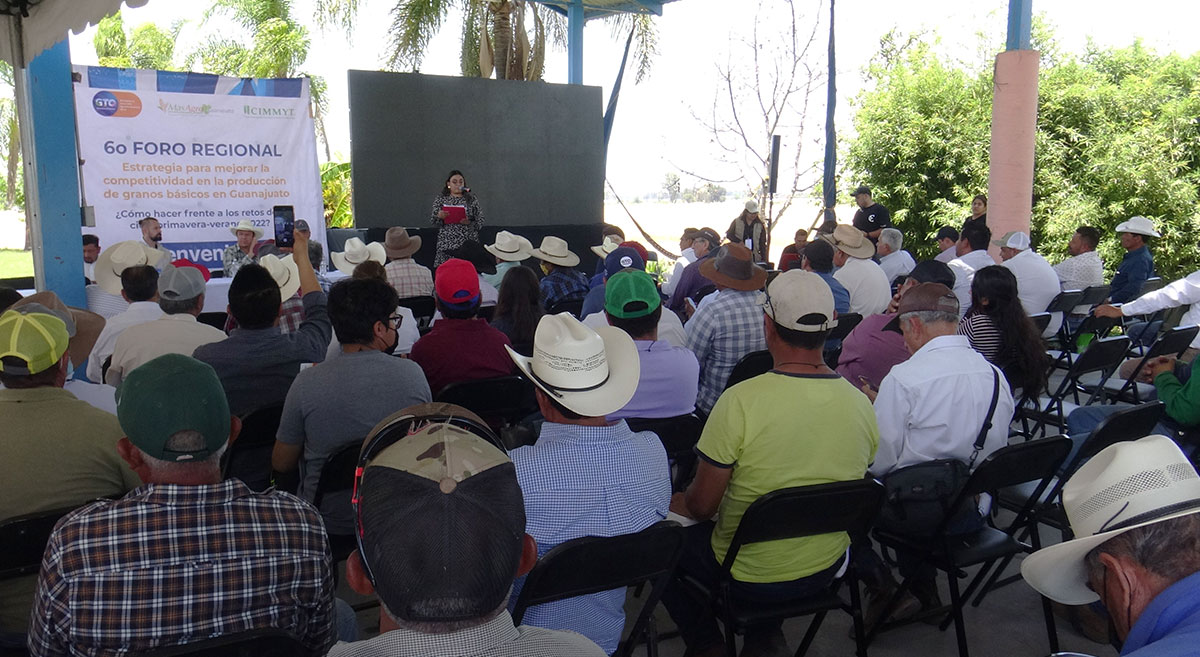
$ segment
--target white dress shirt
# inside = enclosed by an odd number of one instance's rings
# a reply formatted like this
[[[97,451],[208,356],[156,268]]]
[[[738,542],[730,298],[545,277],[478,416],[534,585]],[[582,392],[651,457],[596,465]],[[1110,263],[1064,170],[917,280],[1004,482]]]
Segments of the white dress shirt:
[[[936,261],[948,264],[957,257],[956,252],[956,245],[951,245],[951,246],[943,250],[934,258]]]
[[[995,388],[993,372],[998,371],[970,346],[966,336],[947,335],[933,338],[906,361],[894,366],[882,382],[874,405],[880,434],[878,449],[869,471],[877,476],[914,464],[948,458],[969,462],[974,442],[982,426]],[[999,394],[990,429],[974,464],[978,465],[992,452],[1007,444],[1014,403],[1003,374],[999,377]]]
[[[498,298],[498,291],[496,287],[484,280],[482,275],[479,275],[479,279],[481,299],[480,306],[493,306],[497,304]]]
[[[669,297],[672,295],[676,285],[683,270],[690,264],[696,261],[697,257],[693,249],[689,247],[682,251],[680,258],[676,260],[671,272],[668,273],[662,285],[662,292]]]
[[[834,278],[846,288],[850,297],[850,312],[865,316],[883,313],[892,298],[890,280],[882,268],[872,260],[868,259],[850,257],[843,266],[835,271]]]
[[[1176,280],[1157,290],[1152,291],[1120,306],[1123,315],[1130,316],[1149,314],[1160,310],[1185,305],[1191,305],[1180,321],[1179,326],[1200,325],[1200,271],[1189,274],[1186,278]],[[1190,348],[1200,348],[1200,335],[1191,343]]]
[[[199,322],[190,312],[170,315],[164,315],[155,320],[132,326],[123,331],[114,343],[111,365],[105,377],[105,383],[117,387],[129,372],[147,362],[165,354],[179,354],[191,356],[197,347],[227,338],[223,330]]]
[[[971,286],[975,271],[984,267],[997,264],[987,250],[974,250],[948,263],[955,276],[954,292],[959,302],[959,312],[961,318],[971,307]]]
[[[86,279],[90,281],[95,282],[95,262],[87,263],[89,262],[84,262],[84,274]]]
[[[901,250],[890,253],[880,258],[879,264],[888,278],[889,284],[899,276],[907,276],[915,267],[915,261],[911,255],[906,251]]]
[[[657,339],[667,342],[676,347],[686,347],[687,336],[683,325],[677,314],[664,308],[657,329]],[[584,325],[594,329],[605,326],[609,326],[604,312],[598,312],[587,315],[582,321]],[[707,295],[705,300],[715,295]]]
[[[155,320],[164,314],[155,301],[131,302],[127,310],[108,319],[90,353],[86,372],[88,379],[94,383],[102,383],[102,364],[113,352],[117,338],[125,330],[130,327]]]
[[[1028,315],[1045,312],[1049,304],[1060,292],[1058,276],[1046,260],[1039,254],[1030,249],[1019,251],[1014,257],[1000,264],[1013,273],[1018,285],[1018,296]],[[1062,312],[1056,312],[1051,314],[1051,320],[1043,336],[1054,335],[1062,324]]]
[[[1059,279],[1061,290],[1083,290],[1089,287],[1098,286],[1105,284],[1102,260],[1095,251],[1089,251],[1076,256],[1069,257],[1052,267]],[[1085,304],[1077,306],[1073,309],[1073,314],[1087,314],[1090,310],[1090,306]]]

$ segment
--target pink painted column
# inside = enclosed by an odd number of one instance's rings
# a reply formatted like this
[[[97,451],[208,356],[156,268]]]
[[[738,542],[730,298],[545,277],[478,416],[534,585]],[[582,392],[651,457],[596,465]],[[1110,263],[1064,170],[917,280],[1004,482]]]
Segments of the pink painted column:
[[[1031,50],[1008,50],[997,55],[994,71],[993,103],[988,190],[988,225],[995,239],[1014,229],[1029,233],[1031,220],[1034,170],[1034,153],[1037,117],[1039,52]],[[998,260],[998,247],[992,246],[990,250]]]

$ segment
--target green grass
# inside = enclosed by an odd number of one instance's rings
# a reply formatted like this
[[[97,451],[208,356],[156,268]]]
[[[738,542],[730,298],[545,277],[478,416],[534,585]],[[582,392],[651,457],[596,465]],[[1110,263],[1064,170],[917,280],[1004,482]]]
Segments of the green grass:
[[[34,272],[32,252],[14,249],[0,249],[0,279],[24,277],[32,277]]]

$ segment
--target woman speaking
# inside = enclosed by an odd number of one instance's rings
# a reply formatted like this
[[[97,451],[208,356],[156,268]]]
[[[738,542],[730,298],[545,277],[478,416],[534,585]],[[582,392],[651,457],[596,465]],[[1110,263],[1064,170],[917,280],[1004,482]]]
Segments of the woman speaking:
[[[479,241],[479,229],[483,226],[484,220],[477,200],[466,187],[463,174],[457,170],[452,170],[449,175],[441,194],[434,199],[431,212],[431,223],[438,228],[436,247],[435,268],[451,257],[449,253],[468,241]]]

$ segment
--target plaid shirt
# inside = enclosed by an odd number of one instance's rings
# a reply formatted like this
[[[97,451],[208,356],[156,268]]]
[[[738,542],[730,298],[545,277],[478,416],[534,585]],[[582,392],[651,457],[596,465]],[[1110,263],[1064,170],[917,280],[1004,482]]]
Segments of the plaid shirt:
[[[254,255],[243,252],[235,242],[226,247],[222,255],[223,275],[226,278],[233,278],[241,267],[247,264],[251,264],[256,262]]]
[[[571,300],[583,299],[589,290],[587,277],[577,270],[559,267],[542,279],[539,285],[543,301],[543,307],[549,309],[559,302]]]
[[[700,364],[699,394],[696,404],[699,410],[709,413],[724,389],[730,374],[739,360],[750,352],[766,349],[763,325],[763,311],[758,299],[758,292],[725,289],[712,301],[701,306],[685,326],[688,336],[686,346],[694,352]]]
[[[303,303],[300,290],[291,297],[283,301],[280,311],[279,322],[280,333],[284,335],[296,332],[305,318]],[[239,327],[231,312],[227,312],[227,319],[223,330],[228,334]]]
[[[417,263],[410,258],[402,258],[388,263],[385,267],[388,281],[396,291],[400,298],[423,297],[432,295],[434,290],[432,274],[430,269]]]
[[[68,514],[57,526],[45,550],[29,633],[29,650],[34,657],[77,655],[112,657],[259,628],[277,628],[294,632],[314,653],[323,654],[334,642],[333,584],[329,554],[321,518],[310,505],[289,494],[275,491],[254,494],[239,480],[227,480],[217,485],[191,486],[151,484],[137,488],[118,500],[100,500]]]

